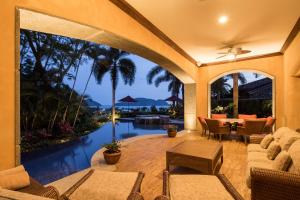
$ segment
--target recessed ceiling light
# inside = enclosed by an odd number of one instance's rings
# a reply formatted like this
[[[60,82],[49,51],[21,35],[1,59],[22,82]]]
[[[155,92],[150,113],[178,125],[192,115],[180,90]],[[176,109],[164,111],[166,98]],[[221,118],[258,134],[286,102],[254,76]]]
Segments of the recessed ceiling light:
[[[225,16],[222,16],[218,18],[218,22],[221,24],[223,24],[227,23],[228,19],[228,17],[224,15]]]

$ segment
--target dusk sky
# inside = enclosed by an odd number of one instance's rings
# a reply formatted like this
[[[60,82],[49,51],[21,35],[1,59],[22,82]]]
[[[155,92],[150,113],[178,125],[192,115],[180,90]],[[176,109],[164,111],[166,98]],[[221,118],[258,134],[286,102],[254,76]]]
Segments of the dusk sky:
[[[116,96],[116,101],[128,95],[132,96],[134,98],[142,97],[154,99],[164,99],[168,98],[171,94],[167,90],[168,83],[163,83],[158,87],[156,87],[147,83],[146,77],[150,69],[157,64],[138,56],[133,54],[129,56],[135,63],[137,67],[136,72],[135,82],[132,86],[124,85],[123,81],[121,77],[117,87]],[[88,86],[86,94],[90,96],[94,100],[98,102],[103,105],[111,105],[112,94],[111,87],[111,81],[109,75],[110,74],[106,74],[101,84],[98,84],[93,75]],[[91,63],[87,63],[80,66],[77,83],[76,82],[75,90],[80,93],[82,93],[84,89],[85,84],[88,78],[91,67]],[[256,80],[252,73],[246,72],[248,73],[244,73],[249,83],[250,82]],[[66,80],[64,81],[71,86],[73,82]],[[261,76],[257,79],[263,78],[265,76]],[[231,84],[229,80],[230,85]]]
[[[146,77],[150,69],[156,65],[156,64],[148,60],[138,56],[134,55],[127,56],[132,59],[136,65],[137,69],[136,70],[135,82],[132,86],[124,85],[122,78],[120,77],[117,88],[116,93],[116,101],[128,95],[134,98],[142,97],[156,99],[164,99],[169,98],[170,94],[167,90],[168,83],[163,83],[158,87],[156,87],[147,83]],[[109,73],[105,75],[103,80],[101,84],[98,84],[93,75],[88,86],[86,94],[88,94],[94,100],[104,105],[111,105],[112,94],[111,83]],[[91,63],[88,63],[81,66],[79,70],[78,76],[78,80],[76,84],[75,88],[77,92],[82,93],[87,79],[88,79],[89,73],[91,69]],[[64,81],[71,86],[72,81]]]

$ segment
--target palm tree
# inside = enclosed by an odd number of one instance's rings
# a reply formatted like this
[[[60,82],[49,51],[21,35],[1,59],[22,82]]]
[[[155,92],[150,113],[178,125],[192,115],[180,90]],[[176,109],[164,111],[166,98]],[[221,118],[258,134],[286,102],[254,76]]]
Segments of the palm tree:
[[[106,50],[104,57],[103,57],[97,62],[95,67],[94,70],[94,75],[98,83],[101,84],[103,78],[106,73],[109,73],[110,75],[112,86],[112,114],[113,140],[115,140],[115,98],[117,85],[119,80],[119,76],[121,75],[125,85],[127,85],[125,84],[131,85],[134,83],[136,71],[136,66],[134,62],[126,56],[130,55],[129,54],[129,53],[121,50],[110,47],[109,46]]]
[[[76,112],[72,127],[73,126],[74,128],[79,114],[80,109],[85,97],[85,93],[86,91],[92,75],[96,68],[97,64],[97,62],[101,63],[102,56],[106,55],[106,50],[104,47],[97,45],[91,45],[86,51],[87,56],[92,59],[92,64],[91,69],[83,91],[80,97],[80,101]]]
[[[238,83],[239,81],[243,84],[247,83],[247,81],[243,73],[234,73],[227,76],[230,76],[228,77],[233,79],[233,98],[234,110],[233,114],[237,119],[238,113],[238,100],[239,102],[238,97],[239,99]]]
[[[212,83],[211,88],[211,93],[213,97],[217,97],[217,104],[219,105],[220,102],[221,96],[225,96],[227,93],[228,95],[231,88],[231,86],[228,82],[227,84],[228,79],[229,78],[225,76],[220,78],[219,79]]]
[[[180,90],[182,93],[182,98],[184,95],[184,86],[182,82],[171,73],[168,71],[163,69],[161,66],[157,65],[151,69],[147,75],[147,82],[150,84],[152,84],[154,80],[154,84],[157,88],[162,82],[169,82],[168,89],[168,91],[172,93],[172,95],[179,96]]]

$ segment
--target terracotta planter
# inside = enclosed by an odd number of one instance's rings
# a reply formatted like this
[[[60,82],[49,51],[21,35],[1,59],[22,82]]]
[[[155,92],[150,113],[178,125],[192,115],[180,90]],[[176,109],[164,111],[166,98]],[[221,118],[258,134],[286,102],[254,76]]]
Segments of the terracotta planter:
[[[107,151],[105,151],[103,152],[104,158],[107,164],[112,164],[110,165],[115,164],[119,161],[119,160],[121,156],[121,151],[114,153],[107,153]]]
[[[168,136],[171,137],[176,137],[177,133],[177,131],[178,130],[170,129],[166,132],[168,132]]]

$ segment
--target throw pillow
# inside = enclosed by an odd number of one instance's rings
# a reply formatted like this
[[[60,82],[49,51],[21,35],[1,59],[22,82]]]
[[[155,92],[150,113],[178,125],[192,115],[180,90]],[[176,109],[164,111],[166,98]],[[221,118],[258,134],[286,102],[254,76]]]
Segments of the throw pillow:
[[[21,172],[18,172],[13,174],[1,175],[0,178],[0,186],[3,188],[11,190],[16,190],[27,186],[30,185],[30,181],[28,173],[25,171]]]
[[[274,137],[270,134],[269,134],[265,136],[261,142],[260,145],[263,149],[267,149],[270,144],[274,139]]]
[[[280,153],[281,149],[280,145],[279,144],[279,143],[272,141],[267,150],[267,158],[271,160],[274,160],[279,153]]]
[[[286,171],[287,171],[288,168],[291,162],[292,161],[290,155],[285,151],[283,151],[279,153],[275,159],[273,163],[273,169],[277,170]]]

